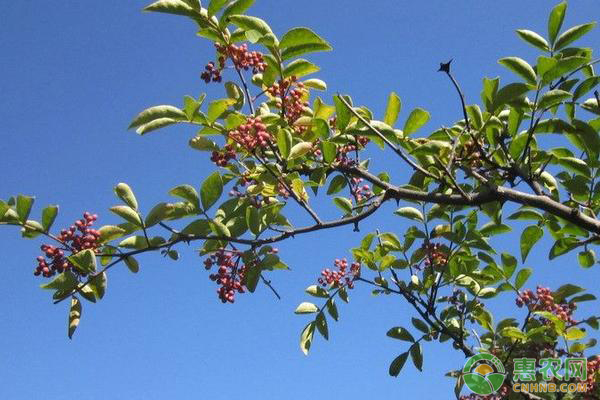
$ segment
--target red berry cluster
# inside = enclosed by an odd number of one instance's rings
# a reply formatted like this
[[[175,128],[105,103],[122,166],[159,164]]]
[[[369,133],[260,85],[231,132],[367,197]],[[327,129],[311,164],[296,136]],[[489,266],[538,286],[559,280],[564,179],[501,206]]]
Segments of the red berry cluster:
[[[291,76],[291,77],[280,80],[267,89],[267,91],[271,96],[276,97],[277,107],[285,111],[285,117],[289,125],[291,125],[302,115],[305,106],[308,106],[308,102],[302,101],[307,92],[303,83],[297,81],[297,76]],[[299,133],[303,133],[308,127],[293,127]]]
[[[520,292],[520,293],[516,300],[516,305],[522,308],[525,304],[531,311],[545,311],[550,312],[555,315],[560,319],[564,321],[572,324],[577,322],[572,317],[573,312],[576,308],[576,304],[572,303],[566,303],[556,304],[550,289],[538,286],[535,293],[530,289]]]
[[[207,83],[214,82],[222,82],[222,77],[221,72],[225,67],[226,60],[230,58],[237,69],[249,70],[251,67],[254,74],[264,71],[267,65],[264,60],[262,53],[255,51],[249,52],[246,43],[238,46],[232,44],[227,46],[216,43],[215,46],[219,55],[218,58],[219,66],[217,67],[213,61],[209,62],[205,67],[205,71],[201,74],[201,78]]]
[[[354,286],[354,278],[360,274],[360,264],[356,262],[352,263],[348,271],[348,262],[345,257],[342,259],[335,259],[334,263],[336,270],[330,270],[328,267],[321,272],[322,277],[318,278],[318,283],[325,287],[329,285],[335,288],[345,285],[351,290]]]
[[[213,151],[210,160],[216,164],[217,166],[224,167],[228,164],[231,159],[236,159],[236,153],[232,145],[228,143],[222,150],[218,151]]]
[[[248,51],[248,47],[246,43],[239,46],[232,44],[227,46],[216,43],[215,46],[219,54],[219,63],[222,69],[223,68],[227,59],[227,58],[231,59],[235,67],[239,69],[249,70],[251,67],[254,74],[264,71],[267,66],[262,53],[255,51]]]
[[[356,164],[356,160],[350,158],[348,155],[356,151],[357,149],[360,150],[362,149],[369,143],[370,139],[366,137],[362,136],[357,136],[357,144],[349,144],[338,148],[338,152],[336,156],[336,162],[341,166],[345,166],[350,167]]]
[[[426,253],[425,262],[424,260],[425,266],[445,266],[448,260],[447,255],[442,251],[441,244],[428,242],[429,243],[424,243],[421,247]]]
[[[205,71],[201,74],[201,79],[205,81],[205,83],[216,82],[220,82],[222,81],[222,77],[221,73],[222,67],[220,68],[216,68],[214,62],[210,61],[205,67]]]
[[[228,136],[229,138],[242,146],[250,152],[251,152],[256,148],[265,148],[274,141],[271,135],[266,129],[267,129],[266,125],[262,122],[260,117],[248,117],[245,124],[242,124],[234,130],[229,132]]]
[[[363,178],[354,177],[350,180],[351,184],[351,190],[350,188],[352,194],[355,198],[358,204],[364,199],[368,199],[373,196],[373,191],[372,193],[370,186],[365,184],[361,185]]]
[[[235,293],[244,293],[245,289],[241,282],[243,280],[246,267],[244,265],[238,266],[241,256],[238,251],[229,251],[224,249],[220,249],[204,261],[205,269],[210,270],[214,264],[218,267],[217,273],[209,275],[210,279],[220,286],[217,290],[219,299],[224,303],[234,303],[235,299]]]
[[[596,385],[596,378],[597,374],[600,370],[600,356],[595,356],[587,361],[587,378],[586,382],[588,391],[593,390]]]
[[[486,395],[479,395],[474,393],[467,395],[463,395],[459,397],[459,400],[503,400],[507,399],[510,391],[509,385],[505,385],[500,388],[496,394]]]
[[[91,227],[97,219],[97,215],[85,212],[82,219],[77,221],[68,229],[63,229],[57,239],[64,247],[58,247],[46,244],[42,244],[41,248],[45,256],[37,256],[38,265],[34,271],[34,275],[38,276],[51,277],[57,273],[61,273],[74,267],[65,256],[65,251],[75,254],[83,250],[90,249],[95,250],[99,245],[98,240],[100,233]]]

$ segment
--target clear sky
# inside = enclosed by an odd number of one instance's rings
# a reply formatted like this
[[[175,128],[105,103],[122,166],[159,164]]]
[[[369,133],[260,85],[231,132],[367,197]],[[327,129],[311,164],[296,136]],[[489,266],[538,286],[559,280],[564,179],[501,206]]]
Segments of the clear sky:
[[[344,256],[361,238],[349,228],[299,237],[280,246],[281,255],[293,270],[270,275],[283,299],[279,301],[263,286],[253,295],[239,296],[235,305],[221,305],[192,245],[177,263],[154,254],[140,258],[141,272],[135,276],[121,266],[110,271],[108,293],[98,305],[84,304],[82,324],[71,342],[66,336],[67,304],[51,305],[50,294],[37,288],[43,280],[32,275],[41,242],[21,240],[17,228],[0,229],[3,276],[0,348],[0,397],[7,399],[217,399],[301,399],[322,396],[339,399],[392,398],[451,399],[453,382],[442,374],[463,364],[465,359],[446,345],[428,344],[424,347],[424,372],[419,374],[409,362],[398,379],[387,376],[388,363],[408,346],[384,336],[391,326],[410,325],[411,309],[398,298],[371,297],[369,288],[357,286],[348,305],[340,305],[341,321],[330,325],[330,343],[317,337],[308,358],[300,352],[297,338],[307,319],[292,313],[296,305],[307,298],[303,291],[334,258]],[[45,204],[60,204],[62,210],[54,227],[68,226],[86,210],[100,214],[99,225],[118,222],[106,209],[117,203],[111,188],[122,180],[134,188],[143,210],[169,198],[167,191],[182,182],[198,185],[213,167],[204,154],[188,149],[187,140],[195,134],[193,128],[175,127],[142,138],[125,130],[132,117],[146,107],[158,104],[181,104],[182,96],[207,91],[211,97],[222,96],[221,86],[208,87],[198,77],[204,65],[215,57],[210,43],[195,36],[194,24],[181,17],[142,13],[143,1],[1,1],[0,35],[0,162],[2,199],[21,193],[37,196],[36,216]],[[328,82],[327,102],[336,91],[353,95],[354,103],[365,104],[381,117],[389,91],[395,90],[403,100],[402,122],[413,107],[422,106],[432,113],[429,130],[461,118],[459,103],[448,79],[436,72],[439,62],[454,58],[454,71],[470,102],[478,101],[483,76],[515,79],[496,62],[499,57],[518,55],[531,61],[537,54],[514,34],[514,29],[527,28],[545,34],[547,15],[555,1],[451,1],[259,0],[249,12],[266,19],[279,36],[294,26],[309,26],[331,42],[335,51],[310,57],[323,68],[316,76]],[[537,271],[529,286],[537,282],[554,287],[565,277],[596,292],[598,269],[581,271],[573,254],[548,262],[549,241],[545,239],[532,253],[526,263]],[[597,0],[571,1],[564,27],[600,18]],[[398,217],[391,217],[391,204],[361,227],[363,234],[378,227],[400,233],[409,225]],[[374,170],[389,169],[398,184],[406,177],[406,166],[372,151]],[[493,242],[496,248],[517,254],[520,229]],[[505,316],[513,307],[513,298],[501,296],[497,309]],[[598,29],[583,40],[586,45],[600,44]]]

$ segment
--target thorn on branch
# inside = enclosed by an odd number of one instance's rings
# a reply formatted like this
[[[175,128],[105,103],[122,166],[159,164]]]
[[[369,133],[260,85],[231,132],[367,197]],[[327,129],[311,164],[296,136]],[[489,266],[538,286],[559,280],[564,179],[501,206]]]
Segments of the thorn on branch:
[[[440,63],[440,68],[439,66],[438,72],[442,72],[449,73],[450,71],[450,66],[453,59],[451,59],[446,63]]]

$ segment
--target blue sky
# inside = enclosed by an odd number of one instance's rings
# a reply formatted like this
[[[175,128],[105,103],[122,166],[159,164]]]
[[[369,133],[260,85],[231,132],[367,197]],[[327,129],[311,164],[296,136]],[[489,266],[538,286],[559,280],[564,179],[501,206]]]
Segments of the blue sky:
[[[434,343],[424,347],[425,368],[421,374],[409,364],[397,380],[386,375],[389,362],[407,346],[384,336],[391,326],[410,325],[411,310],[397,298],[372,297],[368,288],[358,286],[351,294],[351,304],[340,306],[341,322],[330,324],[330,343],[317,338],[308,358],[298,350],[298,336],[307,319],[292,314],[296,305],[307,298],[302,292],[335,257],[343,257],[362,237],[348,228],[299,237],[280,245],[281,255],[293,270],[270,275],[283,299],[278,302],[264,286],[253,295],[240,296],[235,305],[221,305],[194,249],[181,249],[183,256],[178,263],[153,255],[141,257],[141,272],[134,276],[121,266],[110,271],[108,294],[98,305],[84,304],[82,324],[71,342],[66,336],[67,305],[52,306],[49,294],[37,288],[42,280],[32,275],[41,242],[21,240],[15,228],[0,229],[4,285],[0,314],[3,325],[0,349],[0,397],[10,399],[231,399],[236,398],[297,399],[326,394],[334,398],[451,398],[452,381],[442,374],[463,364],[462,355]],[[146,107],[158,104],[181,104],[183,95],[206,91],[214,98],[222,95],[222,86],[207,86],[198,78],[202,67],[215,56],[210,43],[195,36],[194,24],[181,17],[142,13],[145,1],[59,2],[4,2],[0,38],[0,136],[1,199],[20,193],[36,195],[37,213],[46,204],[60,204],[61,212],[54,227],[69,225],[86,210],[100,214],[99,225],[118,222],[106,209],[117,203],[111,188],[122,180],[134,188],[143,210],[168,199],[167,190],[181,183],[199,184],[213,167],[206,155],[189,149],[187,142],[195,130],[178,126],[142,138],[125,130],[132,117]],[[493,3],[477,1],[377,2],[307,0],[302,2],[259,0],[249,12],[267,20],[279,36],[294,26],[309,26],[331,42],[335,51],[310,57],[323,68],[316,76],[328,82],[327,102],[336,91],[353,95],[354,102],[367,105],[381,117],[389,91],[395,90],[403,100],[402,122],[413,107],[424,107],[433,114],[427,130],[461,119],[459,104],[448,79],[436,72],[439,62],[454,58],[453,70],[471,103],[478,101],[482,78],[500,75],[504,82],[515,79],[496,62],[499,57],[518,55],[531,61],[538,55],[514,34],[514,29],[527,28],[545,34],[547,15],[554,1],[505,1]],[[567,276],[572,283],[589,283],[599,278],[597,269],[581,271],[573,254],[548,262],[549,240],[544,240],[531,254],[527,264],[537,271],[529,286],[537,282],[554,287]],[[569,5],[565,27],[598,19],[600,13],[594,0],[579,0]],[[391,204],[361,227],[363,234],[377,228],[401,232],[409,225],[398,217],[390,218]],[[372,151],[374,170],[388,169],[398,183],[406,178],[406,166]],[[520,229],[493,242],[497,249],[517,253]],[[505,296],[496,307],[502,315],[512,313],[513,299]],[[598,29],[582,42],[592,46],[600,41]]]

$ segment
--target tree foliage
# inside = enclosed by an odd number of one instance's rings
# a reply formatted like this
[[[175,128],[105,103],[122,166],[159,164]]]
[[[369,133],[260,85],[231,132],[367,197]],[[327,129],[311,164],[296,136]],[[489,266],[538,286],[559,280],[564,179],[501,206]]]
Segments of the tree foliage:
[[[185,96],[181,105],[153,105],[134,117],[129,127],[142,136],[173,124],[190,125],[198,132],[188,141],[191,149],[206,153],[216,167],[198,187],[187,183],[167,191],[175,200],[149,205],[139,201],[125,182],[113,188],[120,204],[109,208],[122,222],[93,229],[97,216],[87,213],[71,227],[54,234],[51,230],[59,207],[44,207],[40,221],[30,218],[34,197],[20,195],[0,202],[0,224],[20,226],[23,238],[48,237],[53,244],[43,244],[35,274],[51,279],[41,287],[52,292],[54,302],[70,301],[68,336],[73,336],[82,315],[82,299],[95,303],[106,294],[108,270],[123,263],[134,274],[140,267],[135,255],[155,251],[177,261],[181,245],[198,242],[210,279],[219,286],[219,300],[233,304],[235,296],[265,285],[278,295],[271,283],[271,271],[288,269],[274,245],[296,236],[349,225],[358,231],[361,223],[390,201],[399,203],[394,215],[410,224],[404,232],[368,232],[351,251],[353,260],[339,259],[305,290],[309,299],[294,311],[310,319],[300,335],[300,349],[307,354],[317,334],[328,340],[330,322],[339,319],[338,303],[347,303],[351,289],[370,287],[374,294],[398,296],[412,306],[415,314],[401,326],[390,328],[386,336],[406,343],[404,353],[390,357],[389,375],[398,376],[409,358],[416,369],[422,369],[427,341],[446,342],[468,357],[480,352],[493,354],[509,366],[516,358],[566,355],[582,357],[596,342],[583,327],[599,329],[598,316],[576,315],[576,304],[597,299],[580,287],[567,283],[557,288],[527,289],[532,269],[520,265],[545,234],[553,239],[548,259],[576,251],[581,268],[590,268],[597,262],[593,247],[600,242],[600,158],[600,99],[592,49],[573,46],[596,25],[592,22],[563,29],[566,1],[551,9],[546,35],[519,28],[517,35],[541,54],[531,62],[516,56],[503,57],[498,62],[515,74],[515,82],[501,83],[499,78],[483,78],[480,103],[467,103],[448,61],[439,67],[455,88],[460,115],[454,125],[423,133],[431,114],[417,107],[401,121],[402,99],[390,92],[384,112],[374,112],[342,92],[324,101],[325,81],[312,77],[320,68],[308,59],[312,53],[332,50],[331,44],[307,27],[295,27],[278,37],[264,20],[246,13],[254,0],[213,0],[203,6],[199,0],[159,0],[144,9],[191,18],[198,25],[198,35],[214,44],[217,57],[207,64],[201,78],[208,84],[223,84],[223,99]],[[414,172],[408,182],[394,182],[388,172],[370,170],[368,155],[395,157]],[[487,301],[500,296],[528,310],[523,321],[511,318],[495,321]],[[512,231],[516,221],[528,221],[512,254],[496,252],[489,239]],[[589,357],[588,398],[599,398],[595,358]],[[510,390],[511,369],[500,395],[509,398],[563,398],[556,395],[516,394]],[[340,218],[326,221],[314,198],[330,198],[330,206]],[[313,222],[303,227],[290,218],[299,209]],[[456,381],[457,398],[464,382],[460,369],[449,373]],[[511,204],[519,208],[506,217],[503,213]]]

